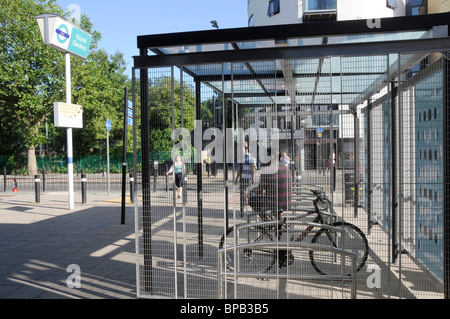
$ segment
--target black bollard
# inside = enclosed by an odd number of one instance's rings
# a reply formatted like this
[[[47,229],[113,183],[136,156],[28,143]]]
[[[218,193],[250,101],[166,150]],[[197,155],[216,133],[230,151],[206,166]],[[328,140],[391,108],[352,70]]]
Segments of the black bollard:
[[[158,162],[156,159],[154,162],[154,186],[153,190],[155,193],[157,189],[157,185],[158,169]]]
[[[187,185],[188,187],[187,182],[188,182],[187,173],[185,173],[183,177],[184,181],[183,182],[183,186],[182,193],[183,203],[187,203]]]
[[[35,175],[35,201],[36,203],[40,203],[40,177],[39,175]]]
[[[86,188],[86,176],[83,169],[81,169],[81,181],[82,199],[82,203],[87,203]]]
[[[169,190],[169,178],[167,174],[165,174],[165,182],[166,186],[165,184],[166,188],[166,192],[170,191]]]
[[[134,178],[132,173],[129,174],[130,188],[130,200],[133,204],[134,202]]]
[[[43,183],[43,187],[42,188],[44,193],[46,190],[46,185],[45,170],[43,166],[42,168],[42,174],[43,178],[42,183]]]
[[[4,167],[3,176],[4,174],[4,192],[6,192],[7,188],[7,176],[6,167]]]

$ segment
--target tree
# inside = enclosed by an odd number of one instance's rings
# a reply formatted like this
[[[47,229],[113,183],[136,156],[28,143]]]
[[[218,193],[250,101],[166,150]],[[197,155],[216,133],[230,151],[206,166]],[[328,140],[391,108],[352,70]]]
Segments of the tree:
[[[172,147],[172,99],[171,78],[166,76],[160,76],[149,83],[149,94],[150,148],[151,151],[170,151]],[[174,118],[175,128],[182,127],[181,120],[183,115],[183,127],[190,131],[194,130],[195,112],[195,94],[193,89],[185,83],[183,85],[183,91],[181,94],[181,86],[179,82],[174,79]],[[181,96],[183,96],[183,112],[181,112]]]
[[[214,125],[213,120],[213,113],[211,110],[215,107],[214,100],[211,98],[201,102],[201,117],[202,121],[205,125],[206,122],[209,126],[213,126]]]
[[[20,145],[27,150],[29,174],[35,174],[37,170],[35,154],[35,147],[45,141],[43,136],[39,132],[39,128],[52,110],[52,103],[59,100],[61,96],[60,88],[63,84],[61,75],[63,71],[63,57],[54,50],[44,45],[34,17],[44,12],[62,13],[59,7],[55,5],[54,1],[6,0],[0,0],[0,32],[2,36],[0,40],[0,103],[2,107],[2,113],[11,121],[9,129],[19,133],[21,137]]]
[[[35,17],[41,13],[50,12],[63,16],[67,16],[53,0],[0,0],[1,7],[0,16],[0,82],[0,114],[2,118],[0,125],[3,143],[5,135],[19,137],[15,151],[19,153],[26,150],[28,157],[28,174],[35,174],[37,169],[35,153],[36,146],[47,142],[42,125],[46,119],[52,119],[48,122],[51,131],[55,132],[56,145],[60,145],[59,151],[63,153],[65,142],[65,129],[53,127],[53,102],[65,101],[65,89],[64,54],[44,44]],[[110,55],[103,50],[98,50],[98,44],[102,35],[93,29],[93,25],[87,16],[82,14],[79,26],[93,35],[90,53],[87,60],[71,58],[72,103],[83,105],[83,129],[74,129],[74,153],[87,154],[91,148],[98,146],[99,140],[106,138],[105,122],[108,117],[116,129],[110,132],[113,138],[122,137],[122,131],[118,128],[122,127],[123,90],[128,80],[123,73],[126,68],[122,53]],[[0,147],[0,152],[11,151],[11,149]]]
[[[110,133],[111,138],[117,142],[123,139],[123,118],[124,92],[125,86],[131,87],[127,82],[127,78],[123,73],[126,68],[125,62],[123,58],[123,54],[118,52],[111,56],[103,50],[95,50],[89,55],[89,60],[85,63],[75,62],[76,66],[73,70],[73,79],[74,87],[72,93],[72,99],[75,103],[83,106],[83,129],[78,130],[74,130],[74,138],[77,142],[74,146],[74,150],[80,154],[88,154],[90,149],[97,149],[99,141],[106,141],[106,129],[105,124],[107,119],[111,120],[112,126]]]

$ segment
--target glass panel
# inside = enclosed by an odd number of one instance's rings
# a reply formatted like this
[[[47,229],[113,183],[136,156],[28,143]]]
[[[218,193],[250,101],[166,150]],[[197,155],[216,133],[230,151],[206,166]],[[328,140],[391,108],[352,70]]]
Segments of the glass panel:
[[[383,34],[357,35],[351,36],[333,36],[329,37],[327,43],[333,44],[358,43],[380,41],[394,41],[412,39],[429,38],[433,37],[432,32],[426,31],[412,31],[410,32],[402,32]],[[223,51],[234,50],[234,47],[229,43],[218,43],[216,44],[190,45],[183,45],[168,47],[158,48],[163,54],[172,54],[193,53],[206,52]],[[272,48],[276,47],[275,40],[270,39],[268,40],[264,40],[240,42],[236,43],[239,49],[255,49]],[[323,37],[312,37],[310,38],[292,38],[288,39],[288,46],[291,47],[299,46],[320,45],[323,43]]]
[[[397,4],[395,0],[387,0],[387,6],[391,8],[397,8]]]
[[[337,8],[337,1],[335,0],[308,0],[304,3],[306,3],[306,10],[304,11],[323,10],[330,10],[332,9],[336,10]]]
[[[269,0],[269,5],[267,15],[270,16],[274,15],[280,12],[279,0],[271,0],[270,2]]]

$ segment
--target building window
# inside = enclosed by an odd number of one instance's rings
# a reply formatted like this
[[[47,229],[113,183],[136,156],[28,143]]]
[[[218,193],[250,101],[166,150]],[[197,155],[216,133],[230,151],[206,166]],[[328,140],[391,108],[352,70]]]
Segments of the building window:
[[[279,0],[270,0],[267,14],[269,17],[279,13],[280,11],[280,4]]]
[[[395,9],[397,8],[397,5],[396,0],[387,0],[386,3],[386,5],[388,8]]]
[[[406,15],[409,16],[413,16],[423,14],[427,14],[427,1],[425,0],[408,0],[406,4]]]
[[[328,10],[336,10],[337,8],[337,0],[306,0],[305,2],[306,10],[304,11]]]
[[[304,0],[304,7],[303,22],[331,21],[336,21],[337,17],[337,0]]]

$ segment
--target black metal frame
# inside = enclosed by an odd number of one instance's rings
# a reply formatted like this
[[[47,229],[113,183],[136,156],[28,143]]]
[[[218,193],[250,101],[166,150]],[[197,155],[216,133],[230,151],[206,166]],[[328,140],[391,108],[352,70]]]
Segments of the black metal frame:
[[[430,15],[387,18],[380,18],[380,28],[369,28],[366,20],[332,21],[328,22],[280,25],[212,30],[163,34],[137,36],[137,48],[143,49],[158,50],[156,49],[172,46],[223,43],[233,43],[274,39],[277,40],[285,40],[289,38],[322,37],[332,36],[365,34],[428,30],[435,26],[448,25],[450,20],[450,13],[444,13]]]

